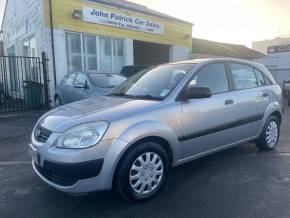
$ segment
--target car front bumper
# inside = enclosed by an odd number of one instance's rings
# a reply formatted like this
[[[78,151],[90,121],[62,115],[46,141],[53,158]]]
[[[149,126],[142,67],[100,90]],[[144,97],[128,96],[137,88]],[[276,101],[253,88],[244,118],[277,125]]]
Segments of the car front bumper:
[[[99,144],[90,148],[84,149],[64,149],[52,147],[49,140],[43,144],[35,143],[31,142],[29,146],[30,154],[37,153],[38,158],[37,162],[33,155],[32,165],[35,172],[42,180],[51,186],[61,191],[73,194],[86,193],[96,191],[108,190],[112,188],[114,173],[119,160],[128,143],[120,139],[113,139],[99,142]]]

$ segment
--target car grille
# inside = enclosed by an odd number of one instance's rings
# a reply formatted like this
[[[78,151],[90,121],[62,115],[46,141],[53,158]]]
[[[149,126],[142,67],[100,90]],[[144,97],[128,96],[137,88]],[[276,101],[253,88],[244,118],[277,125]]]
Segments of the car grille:
[[[74,185],[77,181],[76,179],[73,179],[61,177],[56,175],[50,171],[36,164],[34,165],[37,171],[48,180],[56,184],[63,186],[70,186]]]
[[[42,142],[43,142],[43,143],[47,141],[47,140],[51,134],[52,132],[49,130],[39,125],[40,126],[37,126],[34,132],[34,136],[37,141]]]

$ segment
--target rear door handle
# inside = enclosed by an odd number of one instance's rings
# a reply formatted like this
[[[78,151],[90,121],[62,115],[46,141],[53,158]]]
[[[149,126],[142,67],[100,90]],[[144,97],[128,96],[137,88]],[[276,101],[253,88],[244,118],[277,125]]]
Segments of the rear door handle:
[[[225,101],[225,105],[235,104],[233,103],[235,102],[231,99],[229,99]]]
[[[262,97],[263,96],[264,97],[268,97],[270,95],[267,93],[263,93]]]

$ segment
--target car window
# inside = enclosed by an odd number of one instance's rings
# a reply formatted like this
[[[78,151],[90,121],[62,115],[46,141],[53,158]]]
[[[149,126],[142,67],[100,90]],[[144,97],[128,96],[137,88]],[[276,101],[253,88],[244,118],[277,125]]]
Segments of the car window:
[[[78,73],[75,79],[74,84],[74,85],[79,86],[83,86],[87,83],[88,85],[87,77],[86,75],[82,73]]]
[[[111,74],[89,74],[88,73],[89,77],[94,85],[95,86],[101,88],[111,88],[115,87],[119,85],[126,80],[126,78],[122,76]]]
[[[255,74],[252,67],[242,64],[230,63],[229,65],[231,70],[234,82],[235,88],[239,90],[242,89],[246,89],[258,87],[258,82]]]
[[[224,65],[225,64],[219,63],[215,64],[211,64],[202,68],[202,69],[198,71],[198,72],[191,81],[190,80],[189,86],[203,87],[207,87],[211,90],[212,94],[215,94],[225,92],[229,90],[229,86],[227,76]]]
[[[74,73],[75,74],[71,74],[67,75],[67,76],[64,81],[64,84],[68,86],[72,86],[74,79],[76,74]]]
[[[154,68],[142,71],[130,77],[130,78],[114,89],[110,95],[119,96],[125,96],[133,98],[152,99],[160,100],[165,99],[176,86],[182,79],[185,75],[195,64],[169,64],[167,65],[163,65],[155,67]]]
[[[254,71],[255,71],[258,82],[258,83],[260,86],[264,86],[267,85],[267,84],[263,76],[262,72],[258,71],[260,70],[254,69]]]

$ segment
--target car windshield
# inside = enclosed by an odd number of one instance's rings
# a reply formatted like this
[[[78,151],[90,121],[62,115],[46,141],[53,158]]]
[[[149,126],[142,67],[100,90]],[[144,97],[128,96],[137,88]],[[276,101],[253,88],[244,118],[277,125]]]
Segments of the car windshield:
[[[115,87],[119,85],[126,80],[126,78],[122,76],[111,74],[98,74],[94,73],[96,74],[88,74],[94,86],[101,88],[111,88]]]
[[[122,96],[126,97],[135,98],[155,100],[162,100],[168,96],[178,83],[193,66],[193,64],[171,64],[167,65],[163,65],[148,70],[144,70],[132,76],[127,80],[113,90],[111,92],[109,95],[114,96]]]

